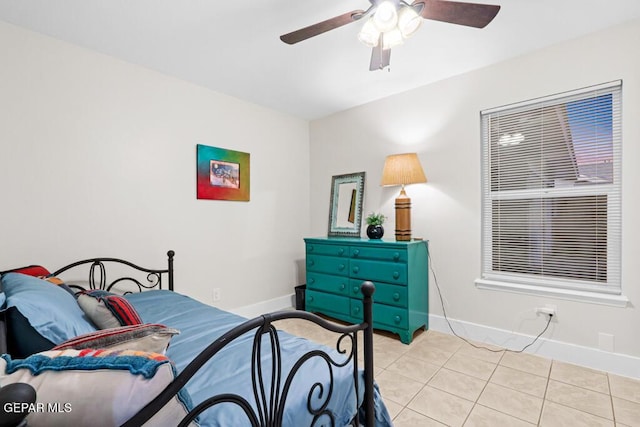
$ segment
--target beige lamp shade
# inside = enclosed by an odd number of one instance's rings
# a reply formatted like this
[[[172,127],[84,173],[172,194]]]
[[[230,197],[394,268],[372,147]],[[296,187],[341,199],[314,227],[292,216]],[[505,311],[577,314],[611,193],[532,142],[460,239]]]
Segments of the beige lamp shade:
[[[385,161],[382,177],[381,186],[403,185],[419,183],[426,183],[427,180],[418,157],[416,153],[406,153],[404,154],[397,154],[388,156]]]
[[[391,155],[386,158],[382,176],[381,186],[402,185],[401,191],[395,202],[395,221],[396,225],[395,234],[397,241],[411,241],[411,200],[407,195],[404,189],[404,185],[428,182],[416,153],[406,153]]]

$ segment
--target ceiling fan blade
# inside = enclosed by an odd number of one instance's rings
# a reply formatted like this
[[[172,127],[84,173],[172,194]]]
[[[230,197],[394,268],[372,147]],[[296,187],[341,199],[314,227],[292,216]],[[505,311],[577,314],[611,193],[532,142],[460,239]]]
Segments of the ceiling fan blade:
[[[422,3],[423,5],[420,14],[423,18],[433,20],[479,28],[483,28],[492,21],[500,9],[501,6],[441,0],[416,0],[411,6],[416,6]]]
[[[354,10],[324,21],[300,29],[287,34],[280,36],[280,39],[287,44],[294,44],[307,39],[348,24],[359,19],[364,15],[365,11],[361,10]]]
[[[379,43],[372,50],[370,65],[370,71],[381,70],[390,65],[390,59],[391,49],[382,49],[382,35],[380,35]]]

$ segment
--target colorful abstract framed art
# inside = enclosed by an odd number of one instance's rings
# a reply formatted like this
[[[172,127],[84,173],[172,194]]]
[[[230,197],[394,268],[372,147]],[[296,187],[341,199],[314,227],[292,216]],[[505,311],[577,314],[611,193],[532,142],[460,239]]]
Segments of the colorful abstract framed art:
[[[250,154],[242,152],[197,144],[197,199],[206,199],[238,201],[250,201]]]

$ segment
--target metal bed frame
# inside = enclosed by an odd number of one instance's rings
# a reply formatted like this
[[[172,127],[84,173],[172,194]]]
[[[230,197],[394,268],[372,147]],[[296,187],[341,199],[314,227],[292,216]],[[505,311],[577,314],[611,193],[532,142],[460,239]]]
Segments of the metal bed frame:
[[[221,336],[194,358],[161,393],[124,424],[123,427],[136,427],[145,423],[177,394],[202,366],[235,339],[253,331],[253,347],[250,360],[253,395],[257,408],[253,407],[245,397],[234,394],[221,394],[209,397],[192,409],[183,419],[179,425],[186,426],[208,408],[223,403],[235,404],[242,409],[251,426],[274,427],[282,425],[286,400],[294,377],[305,362],[312,358],[321,358],[326,364],[329,374],[329,385],[317,382],[311,386],[307,398],[307,409],[313,417],[312,426],[321,420],[329,419],[330,425],[335,425],[335,420],[328,407],[333,391],[333,369],[353,366],[353,377],[356,396],[360,396],[358,358],[358,333],[362,332],[364,339],[364,392],[362,406],[358,412],[364,412],[364,426],[370,427],[375,424],[374,405],[372,296],[375,291],[373,283],[366,281],[362,285],[364,319],[362,323],[344,326],[330,322],[312,313],[301,311],[284,311],[262,315],[238,325]],[[125,286],[132,287],[139,292],[148,289],[162,289],[165,283],[170,291],[174,291],[174,276],[173,265],[175,252],[171,250],[167,252],[167,269],[148,269],[118,258],[92,258],[72,263],[51,273],[56,276],[81,266],[89,266],[89,279],[86,285],[68,284],[72,288],[79,290],[92,289],[111,290]],[[305,354],[297,360],[289,372],[282,372],[280,342],[273,322],[285,319],[299,319],[311,322],[323,328],[338,334],[336,349],[345,358],[339,363],[320,348]],[[146,282],[131,276],[124,276],[108,282],[106,268],[107,264],[120,264],[146,274]],[[0,352],[6,352],[6,330],[4,319],[0,318]],[[261,358],[264,352],[271,352],[269,378],[265,378]],[[352,425],[360,426],[359,414],[355,415]],[[266,335],[268,344],[264,347],[263,340]]]

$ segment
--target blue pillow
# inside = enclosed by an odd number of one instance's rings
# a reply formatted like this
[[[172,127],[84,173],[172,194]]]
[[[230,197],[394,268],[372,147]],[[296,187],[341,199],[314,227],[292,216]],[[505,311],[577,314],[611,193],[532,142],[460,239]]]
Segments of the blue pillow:
[[[78,305],[74,297],[64,290],[42,279],[18,273],[7,273],[2,276],[1,285],[6,297],[6,307],[16,307],[29,323],[41,336],[55,344],[59,344],[69,339],[79,335],[96,331],[96,327],[90,321]]]

